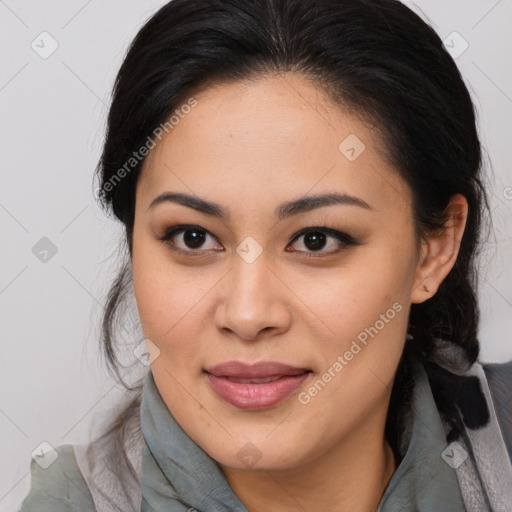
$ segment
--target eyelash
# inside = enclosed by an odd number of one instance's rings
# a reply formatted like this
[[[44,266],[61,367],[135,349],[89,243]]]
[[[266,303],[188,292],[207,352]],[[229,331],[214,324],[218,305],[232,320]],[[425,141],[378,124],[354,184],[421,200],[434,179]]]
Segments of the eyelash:
[[[304,253],[313,258],[329,256],[340,252],[346,247],[360,245],[350,234],[337,230],[325,225],[311,225],[303,228],[293,236],[288,245],[294,243],[302,236],[311,232],[320,232],[328,236],[335,238],[343,247],[332,251],[322,251],[323,248],[318,251],[287,251],[297,253]],[[216,249],[206,250],[186,250],[177,248],[170,240],[178,234],[183,233],[189,230],[197,230],[213,237],[219,243],[215,237],[207,230],[196,225],[178,225],[167,229],[162,236],[157,239],[165,244],[168,248],[175,252],[196,257],[204,256],[204,253],[212,251],[221,252]]]

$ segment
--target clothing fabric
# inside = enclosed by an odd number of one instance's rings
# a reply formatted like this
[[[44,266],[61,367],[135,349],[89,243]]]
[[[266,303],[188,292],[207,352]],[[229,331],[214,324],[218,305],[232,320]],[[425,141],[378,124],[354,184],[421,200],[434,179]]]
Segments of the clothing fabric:
[[[125,449],[138,477],[138,484],[127,488],[117,477],[116,468],[108,468],[114,454],[107,450],[95,453],[93,461],[88,455],[87,445],[62,445],[57,448],[59,458],[47,469],[42,469],[35,461],[31,462],[31,489],[21,508],[21,512],[90,512],[138,511],[145,512],[167,511],[172,512],[248,512],[234,492],[219,467],[183,430],[167,408],[149,371],[145,380],[140,414],[131,420],[141,428],[142,435],[133,437]],[[512,363],[483,365],[477,362],[462,375],[477,377],[489,411],[489,420],[485,426],[475,429],[466,428],[464,438],[449,444],[446,439],[448,428],[439,415],[425,368],[419,361],[414,361],[414,386],[411,409],[404,434],[404,455],[381,500],[377,512],[508,512],[512,511]]]

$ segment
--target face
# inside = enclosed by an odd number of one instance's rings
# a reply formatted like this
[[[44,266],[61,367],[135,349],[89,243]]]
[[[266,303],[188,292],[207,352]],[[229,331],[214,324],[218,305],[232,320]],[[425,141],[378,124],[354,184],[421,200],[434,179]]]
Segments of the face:
[[[357,432],[363,432],[385,418],[391,386],[405,340],[411,298],[418,283],[418,253],[413,222],[411,191],[379,150],[378,133],[360,119],[331,104],[318,88],[297,75],[288,75],[212,87],[194,96],[197,102],[154,147],[147,158],[137,186],[132,258],[134,290],[144,335],[160,351],[151,367],[158,389],[172,414],[192,439],[213,458],[227,468],[246,469],[251,460],[261,469],[291,469],[325,454]]]

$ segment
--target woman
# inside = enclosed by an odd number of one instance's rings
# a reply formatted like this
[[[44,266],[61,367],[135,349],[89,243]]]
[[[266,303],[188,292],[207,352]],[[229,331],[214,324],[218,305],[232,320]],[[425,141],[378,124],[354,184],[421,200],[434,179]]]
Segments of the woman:
[[[103,436],[88,446],[59,446],[57,460],[45,469],[32,461],[32,487],[21,511],[43,510],[302,511],[503,511],[512,509],[512,421],[510,412],[512,363],[483,366],[479,361],[476,259],[486,201],[480,179],[481,153],[471,99],[456,66],[432,28],[396,0],[300,0],[213,1],[173,0],[157,12],[138,33],[117,76],[99,172],[101,201],[124,225],[129,256],[111,291],[104,319],[104,348],[112,369],[122,381],[115,332],[123,299],[133,290],[145,341],[134,352],[149,369],[131,402]]]

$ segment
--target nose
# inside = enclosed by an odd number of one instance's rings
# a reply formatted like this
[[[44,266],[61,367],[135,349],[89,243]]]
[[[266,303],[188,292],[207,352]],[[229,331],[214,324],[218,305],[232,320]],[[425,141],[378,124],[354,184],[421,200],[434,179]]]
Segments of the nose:
[[[230,333],[244,340],[258,340],[286,332],[290,328],[292,319],[290,308],[290,291],[276,275],[275,271],[270,268],[267,261],[261,256],[254,262],[248,263],[236,255],[234,265],[220,290],[220,295],[215,314],[215,324],[217,328],[225,333]]]

